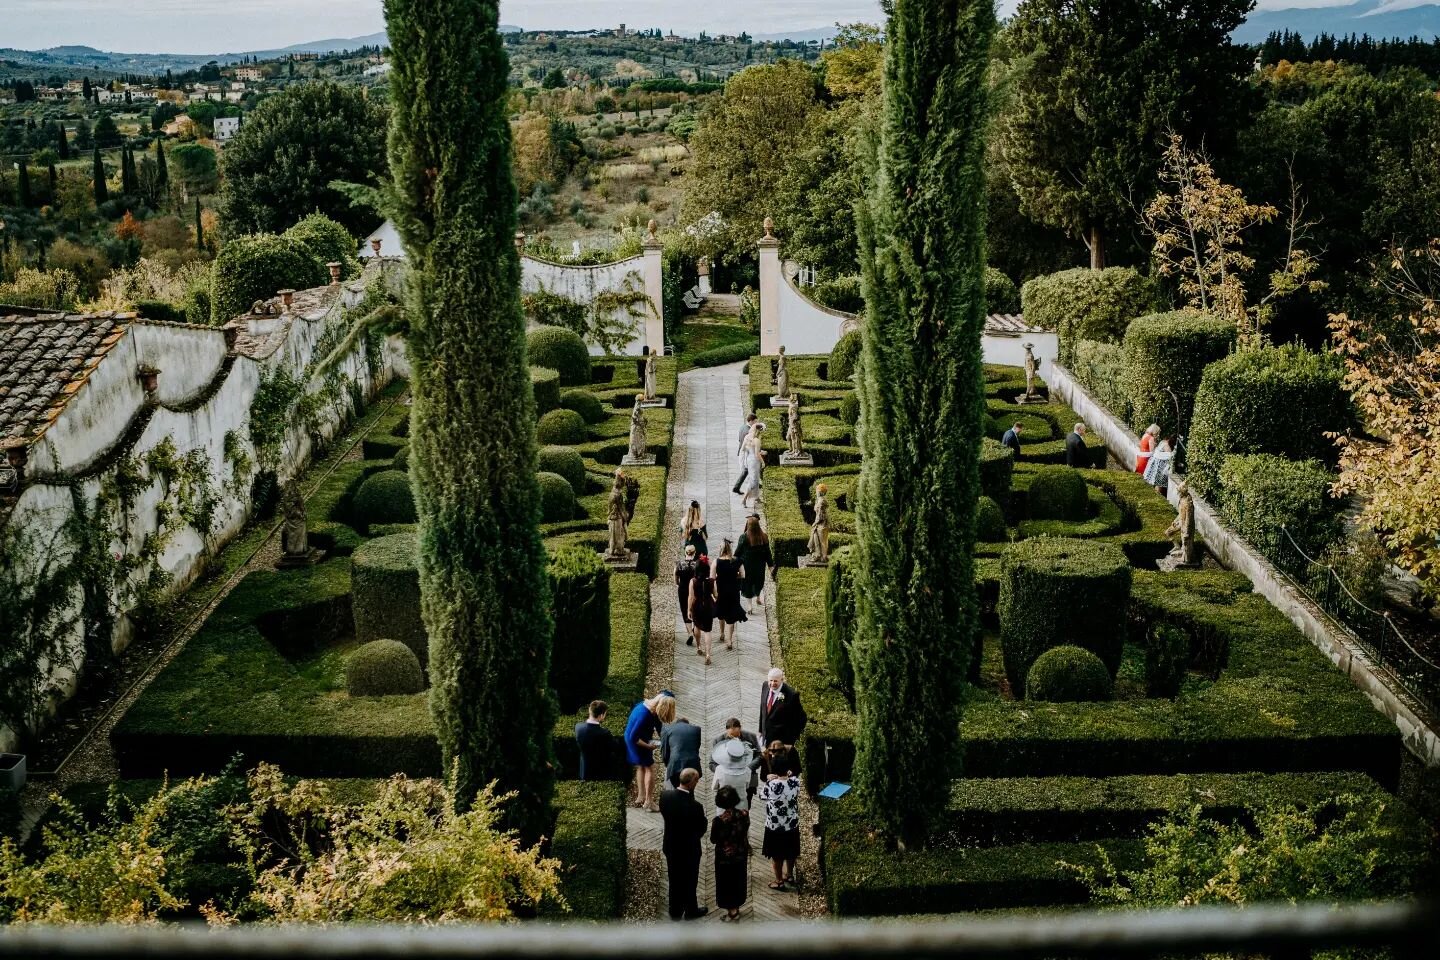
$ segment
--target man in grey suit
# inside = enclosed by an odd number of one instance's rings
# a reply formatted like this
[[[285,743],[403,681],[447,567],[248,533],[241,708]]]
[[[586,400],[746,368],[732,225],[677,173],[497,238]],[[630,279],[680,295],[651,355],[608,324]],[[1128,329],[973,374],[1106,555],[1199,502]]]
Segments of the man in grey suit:
[[[714,759],[714,748],[730,739],[739,739],[751,747],[751,777],[747,792],[752,800],[758,788],[758,771],[762,761],[763,750],[755,733],[743,730],[741,720],[733,717],[727,720],[725,732],[713,740],[709,768],[712,774],[718,766]]]
[[[661,735],[661,759],[665,766],[669,782],[678,788],[680,772],[688,768],[701,769],[699,753],[702,737],[701,728],[691,722],[685,717],[679,717],[676,722],[664,726]]]

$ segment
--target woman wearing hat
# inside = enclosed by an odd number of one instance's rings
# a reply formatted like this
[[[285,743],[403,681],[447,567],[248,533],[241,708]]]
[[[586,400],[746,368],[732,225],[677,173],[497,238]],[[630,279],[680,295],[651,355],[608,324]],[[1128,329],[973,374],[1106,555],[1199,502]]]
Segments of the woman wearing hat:
[[[722,920],[732,922],[739,919],[739,908],[745,904],[748,884],[748,860],[751,849],[749,838],[750,819],[747,811],[740,808],[744,792],[728,785],[720,788],[716,798],[716,808],[720,811],[711,824],[711,841],[715,846],[715,895],[717,905],[727,911]]]
[[[753,773],[752,766],[754,758],[750,744],[738,737],[727,737],[714,746],[711,758],[715,765],[713,773],[714,783],[717,792],[728,785],[739,791],[741,798],[737,808],[748,812],[750,806],[749,787]]]

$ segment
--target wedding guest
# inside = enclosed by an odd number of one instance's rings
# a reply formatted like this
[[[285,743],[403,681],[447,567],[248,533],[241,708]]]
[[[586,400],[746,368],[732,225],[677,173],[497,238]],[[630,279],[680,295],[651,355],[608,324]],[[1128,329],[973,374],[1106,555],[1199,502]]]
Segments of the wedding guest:
[[[636,704],[628,717],[624,736],[627,760],[634,769],[636,780],[636,795],[633,805],[654,812],[658,810],[652,799],[654,784],[654,752],[660,745],[656,737],[665,723],[675,721],[676,703],[674,697],[663,693],[651,699]]]
[[[615,751],[615,738],[603,725],[608,713],[608,704],[602,700],[595,700],[590,704],[587,719],[576,725],[575,734],[579,751],[579,777],[581,781],[610,779]]]
[[[720,812],[712,821],[710,838],[715,847],[715,893],[717,906],[727,911],[721,920],[731,922],[739,919],[739,911],[746,901],[748,882],[748,865],[751,848],[749,840],[750,817],[748,811],[741,806],[741,795],[734,787],[726,785],[716,795],[716,807]]]
[[[749,474],[749,466],[745,454],[745,444],[753,427],[758,421],[757,415],[753,412],[746,416],[745,422],[740,431],[737,444],[737,455],[742,471],[733,488],[733,493],[739,496],[742,492],[742,488]]]
[[[724,732],[715,738],[712,744],[712,758],[709,766],[712,772],[717,769],[718,762],[713,755],[713,750],[733,739],[739,739],[747,744],[751,753],[750,773],[747,788],[748,797],[753,798],[758,788],[758,771],[762,760],[763,748],[756,734],[743,729],[740,719],[732,716],[726,722]]]
[[[716,617],[720,622],[720,638],[725,644],[727,650],[734,650],[736,625],[747,620],[741,601],[741,578],[744,567],[734,555],[732,541],[728,538],[723,540],[721,552],[714,565],[714,573],[716,608]]]
[[[708,555],[707,542],[708,533],[699,502],[692,500],[686,513],[682,526],[682,542],[687,547],[694,546],[697,556]]]
[[[744,573],[741,591],[746,602],[745,608],[748,613],[756,613],[754,605],[757,600],[762,606],[767,569],[773,571],[775,567],[773,555],[768,537],[762,528],[758,515],[751,514],[747,519],[745,530],[735,557],[741,562]]]
[[[1139,448],[1136,459],[1135,472],[1143,476],[1153,453],[1160,440],[1160,425],[1152,423],[1141,437],[1139,443]]]
[[[711,760],[714,786],[717,792],[728,786],[742,792],[739,809],[748,811],[750,806],[750,785],[754,770],[752,766],[753,754],[749,744],[739,738],[724,738],[712,749]]]
[[[683,549],[683,557],[676,563],[675,578],[679,608],[687,635],[686,646],[694,645],[695,633],[689,613],[689,605],[690,585],[695,575],[697,551],[694,545],[686,545]]]
[[[778,668],[772,668],[761,690],[759,732],[762,742],[768,743],[776,741],[792,745],[798,743],[808,719],[801,702],[799,692],[785,682],[784,672]]]
[[[660,805],[664,826],[662,850],[667,863],[668,883],[668,911],[671,919],[693,920],[705,916],[709,910],[697,903],[697,890],[701,860],[701,842],[707,831],[707,820],[703,805],[693,795],[700,776],[697,769],[686,769],[680,773],[678,785],[662,794]]]
[[[787,883],[793,883],[795,867],[800,851],[800,839],[798,802],[800,780],[794,771],[786,770],[782,772],[771,772],[761,788],[761,796],[765,803],[765,818],[762,855],[771,860],[774,879],[768,886],[773,890],[782,890]],[[785,751],[785,745],[777,740],[771,743],[770,753],[778,755]]]
[[[692,624],[698,654],[704,657],[704,661],[707,666],[712,664],[710,634],[714,627],[715,615],[714,588],[708,557],[701,556],[696,563],[694,575],[691,580],[688,602],[690,620]]]
[[[679,775],[685,768],[700,768],[699,752],[702,739],[701,728],[689,721],[688,717],[681,717],[673,723],[665,724],[661,734],[661,762],[665,766],[667,777],[672,786],[678,785]]]
[[[1010,429],[1006,431],[1002,438],[1002,444],[1013,451],[1017,462],[1020,458],[1021,454],[1021,442],[1022,424],[1016,422]]]
[[[1065,446],[1066,464],[1073,468],[1089,468],[1094,465],[1084,439],[1087,429],[1085,423],[1076,423],[1071,434],[1067,436]]]

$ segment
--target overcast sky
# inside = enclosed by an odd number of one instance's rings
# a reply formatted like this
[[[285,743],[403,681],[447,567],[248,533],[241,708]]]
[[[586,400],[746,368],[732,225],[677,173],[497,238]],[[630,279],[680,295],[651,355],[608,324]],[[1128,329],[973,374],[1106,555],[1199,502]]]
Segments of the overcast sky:
[[[371,34],[383,28],[380,0],[75,0],[0,0],[0,46],[33,49],[77,43],[120,52],[218,53],[282,47],[299,42]],[[711,3],[679,3],[674,0],[505,0],[502,4],[502,21],[529,29],[607,26],[624,22],[633,28],[657,27],[688,34],[704,29],[713,33],[746,31],[761,33],[826,26],[837,21],[878,20],[878,0],[721,0]],[[1261,9],[1342,5],[1353,0],[1258,0]],[[1435,0],[1387,0],[1386,6],[1397,8],[1418,5]],[[1018,0],[999,0],[1002,12],[1010,11]]]

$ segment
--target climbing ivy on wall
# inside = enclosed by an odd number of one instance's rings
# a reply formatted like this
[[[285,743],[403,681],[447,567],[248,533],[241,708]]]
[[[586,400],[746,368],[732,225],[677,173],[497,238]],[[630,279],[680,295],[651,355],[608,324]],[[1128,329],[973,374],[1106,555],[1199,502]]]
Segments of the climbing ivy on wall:
[[[655,307],[643,288],[643,281],[637,272],[631,271],[623,279],[619,288],[598,293],[588,305],[547,289],[541,281],[536,291],[522,294],[522,307],[528,322],[569,329],[608,354],[617,351],[635,339],[639,325]]]

